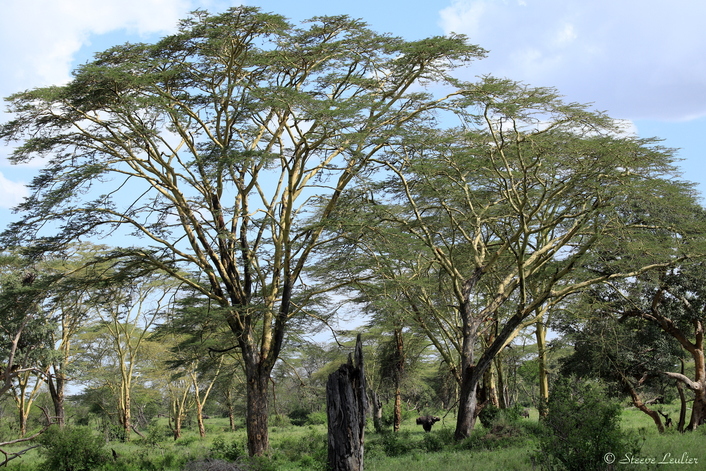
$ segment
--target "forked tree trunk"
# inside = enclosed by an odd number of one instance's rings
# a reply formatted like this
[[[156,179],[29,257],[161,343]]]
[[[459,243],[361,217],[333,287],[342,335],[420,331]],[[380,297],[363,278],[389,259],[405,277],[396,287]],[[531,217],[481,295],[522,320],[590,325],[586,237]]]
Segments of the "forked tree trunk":
[[[328,463],[330,471],[363,471],[364,434],[367,406],[366,388],[363,363],[362,343],[360,333],[357,338],[355,352],[355,362],[349,356],[349,361],[329,376],[326,389],[327,397],[328,437]]]

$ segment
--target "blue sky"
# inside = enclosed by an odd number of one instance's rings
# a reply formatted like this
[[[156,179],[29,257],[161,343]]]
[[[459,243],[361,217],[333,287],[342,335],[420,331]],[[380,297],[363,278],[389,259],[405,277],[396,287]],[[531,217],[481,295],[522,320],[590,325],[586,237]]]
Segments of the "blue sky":
[[[703,27],[706,5],[702,0],[440,0],[396,0],[316,1],[250,0],[245,3],[284,15],[296,22],[320,15],[346,14],[366,21],[373,29],[412,39],[455,32],[467,34],[470,41],[490,51],[487,59],[472,63],[468,69],[458,72],[468,79],[487,73],[526,82],[531,85],[556,87],[569,101],[588,103],[616,118],[626,120],[640,137],[662,137],[668,147],[680,148],[684,178],[698,183],[700,191],[706,194],[706,53],[706,31]],[[124,42],[150,42],[173,31],[178,20],[199,7],[216,13],[239,3],[231,1],[205,0],[33,0],[4,3],[0,26],[0,96],[35,87],[67,82],[73,67],[90,59],[93,53]],[[19,167],[7,163],[8,148],[0,144],[0,228],[16,217],[9,209],[19,202],[41,162]],[[0,113],[3,122],[10,116]]]

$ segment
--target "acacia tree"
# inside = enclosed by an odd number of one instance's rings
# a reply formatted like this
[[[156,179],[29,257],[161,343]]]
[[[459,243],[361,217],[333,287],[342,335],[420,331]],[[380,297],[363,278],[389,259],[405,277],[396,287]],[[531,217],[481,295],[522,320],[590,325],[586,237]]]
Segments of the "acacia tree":
[[[667,180],[674,176],[673,154],[652,141],[623,136],[613,121],[580,105],[562,103],[555,91],[527,87],[510,81],[487,77],[477,84],[459,84],[467,90],[464,97],[453,104],[464,125],[457,129],[442,131],[427,128],[409,129],[390,142],[385,158],[375,159],[391,176],[380,184],[373,181],[357,190],[353,213],[373,215],[363,222],[341,212],[338,231],[352,252],[364,245],[366,252],[378,254],[358,274],[370,275],[370,269],[406,288],[411,308],[434,344],[452,344],[460,364],[450,355],[446,359],[460,382],[459,410],[455,435],[458,439],[468,437],[475,423],[478,387],[496,355],[528,320],[593,284],[637,274],[678,261],[690,247],[676,244],[673,251],[653,253],[639,264],[598,274],[582,269],[587,254],[600,240],[630,238],[642,231],[652,231],[662,223],[662,232],[679,240],[678,227],[655,219],[650,228],[627,217],[629,201],[640,200],[659,207],[666,187],[690,193],[690,186]],[[478,353],[479,339],[489,320],[502,326],[491,342]],[[411,256],[388,270],[387,254],[406,253]],[[388,230],[378,229],[370,238],[370,219],[383,220]],[[441,295],[429,288],[436,285],[444,288]],[[432,278],[426,285],[418,280]]]
[[[48,286],[52,284],[52,278],[39,275],[29,260],[16,254],[1,254],[0,259],[0,319],[0,397],[12,388],[13,382],[28,373],[42,374],[42,363],[51,355],[51,348],[47,343],[53,327],[51,321],[43,310],[42,305],[47,295]]]
[[[570,356],[562,359],[562,373],[567,376],[599,377],[608,382],[629,396],[634,406],[652,419],[659,432],[664,432],[665,426],[658,411],[650,407],[650,400],[646,396],[651,393],[653,399],[657,397],[666,379],[661,373],[672,369],[679,361],[680,353],[678,344],[661,335],[657,325],[644,325],[641,321],[634,319],[625,319],[621,321],[613,316],[620,316],[620,310],[613,310],[614,305],[604,298],[602,302],[598,301],[589,305],[580,305],[592,313],[588,319],[580,318],[581,328],[569,334],[574,344],[574,353]]]
[[[49,155],[46,167],[30,186],[31,196],[19,207],[24,218],[4,233],[5,245],[30,245],[37,250],[50,250],[78,237],[99,235],[123,227],[146,240],[143,247],[116,251],[115,256],[137,258],[193,287],[219,307],[243,356],[246,371],[248,447],[250,454],[261,455],[267,447],[267,383],[292,317],[300,313],[302,304],[292,304],[303,268],[343,190],[390,138],[408,123],[425,118],[442,100],[422,91],[418,84],[446,81],[449,69],[483,55],[482,49],[468,44],[462,36],[438,37],[411,42],[371,32],[362,22],[344,16],[316,18],[303,27],[294,27],[278,15],[262,13],[255,8],[237,7],[217,16],[198,11],[180,24],[179,32],[154,44],[130,44],[111,48],[77,70],[68,85],[26,91],[10,97],[10,110],[16,117],[1,128],[0,136],[19,143],[11,158],[16,164]],[[320,220],[302,224],[303,217],[314,204],[322,208]],[[54,221],[57,233],[40,232],[46,221]],[[203,283],[187,275],[187,271],[203,274]]]
[[[627,318],[640,319],[657,327],[666,335],[677,342],[694,362],[693,379],[686,375],[683,370],[679,372],[670,371],[673,365],[657,364],[661,373],[675,380],[693,392],[694,396],[691,412],[691,417],[686,429],[693,430],[706,422],[706,360],[704,340],[704,314],[706,310],[706,294],[703,289],[703,281],[704,267],[702,261],[662,271],[659,276],[638,280],[630,290],[617,293],[621,301],[616,303],[614,314]],[[649,352],[644,352],[639,358],[646,362],[649,358]]]

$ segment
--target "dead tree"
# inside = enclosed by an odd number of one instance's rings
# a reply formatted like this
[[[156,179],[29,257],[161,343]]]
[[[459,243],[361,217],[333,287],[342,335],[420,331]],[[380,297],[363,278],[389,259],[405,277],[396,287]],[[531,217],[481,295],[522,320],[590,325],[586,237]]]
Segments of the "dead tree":
[[[348,363],[343,365],[335,372],[329,376],[326,389],[327,399],[328,433],[328,457],[329,469],[333,471],[363,471],[364,433],[366,419],[367,403],[366,388],[363,364],[362,341],[359,333],[356,343],[354,359],[349,356]]]

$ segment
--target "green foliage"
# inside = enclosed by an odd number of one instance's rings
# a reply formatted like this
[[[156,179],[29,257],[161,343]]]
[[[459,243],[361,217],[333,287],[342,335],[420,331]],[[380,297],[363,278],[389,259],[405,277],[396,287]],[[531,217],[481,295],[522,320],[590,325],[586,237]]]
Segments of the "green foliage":
[[[411,432],[407,431],[402,431],[396,432],[386,431],[380,434],[379,433],[377,440],[372,441],[368,444],[366,444],[366,450],[370,448],[379,448],[386,455],[392,457],[404,455],[409,453],[418,448],[417,444],[411,440]]]
[[[482,424],[485,429],[490,429],[494,421],[496,420],[500,413],[500,409],[492,404],[489,404],[482,409],[478,417]]]
[[[211,452],[214,457],[220,459],[224,459],[230,461],[235,461],[246,455],[245,447],[237,440],[233,440],[227,443],[221,436],[214,438],[211,448]]]
[[[46,458],[41,466],[41,470],[52,471],[90,471],[107,462],[109,453],[104,449],[105,441],[100,437],[96,435],[88,427],[67,427],[63,429],[51,428],[39,437],[38,441],[42,446],[40,453]]]
[[[271,422],[272,425],[285,426],[291,425],[300,426],[322,425],[327,423],[327,415],[325,411],[311,412],[306,407],[297,406],[285,416],[274,416]]]
[[[143,443],[146,445],[154,447],[172,438],[173,437],[173,433],[166,424],[160,424],[156,421],[153,421],[149,426],[146,433],[144,434]]]
[[[394,419],[394,403],[395,402],[391,401],[383,404],[383,411],[382,422],[384,426],[390,427],[393,425]],[[408,410],[404,407],[402,407],[401,414],[401,418],[402,422],[404,422],[417,417],[418,413],[414,410]]]
[[[287,415],[291,421],[292,425],[298,426],[302,426],[306,424],[309,413],[309,411],[302,407],[297,407],[290,411]]]
[[[637,452],[635,443],[620,428],[620,418],[622,409],[619,403],[609,398],[603,385],[595,381],[580,380],[574,377],[561,377],[553,385],[548,401],[549,413],[544,421],[545,431],[540,440],[541,455],[537,457],[546,470],[604,470],[606,465],[603,457],[608,453],[621,457],[630,452]]]

